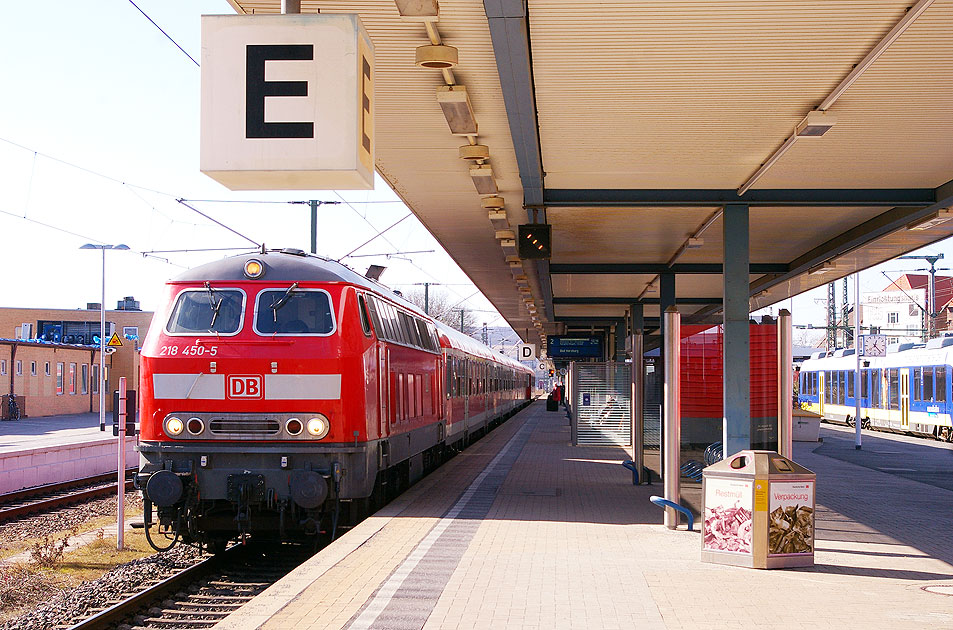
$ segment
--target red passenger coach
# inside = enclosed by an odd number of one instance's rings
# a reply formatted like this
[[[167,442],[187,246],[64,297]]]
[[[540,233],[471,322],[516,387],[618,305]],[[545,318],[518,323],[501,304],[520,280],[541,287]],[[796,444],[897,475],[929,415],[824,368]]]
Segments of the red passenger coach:
[[[137,481],[145,497],[147,534],[155,505],[160,529],[174,545],[176,540],[204,542],[219,549],[229,539],[250,534],[289,539],[325,533],[332,536],[339,525],[349,525],[408,486],[448,456],[529,402],[532,371],[433,319],[382,286],[339,264],[294,249],[237,256],[193,269],[168,283],[164,309],[159,310],[142,350],[140,470]]]

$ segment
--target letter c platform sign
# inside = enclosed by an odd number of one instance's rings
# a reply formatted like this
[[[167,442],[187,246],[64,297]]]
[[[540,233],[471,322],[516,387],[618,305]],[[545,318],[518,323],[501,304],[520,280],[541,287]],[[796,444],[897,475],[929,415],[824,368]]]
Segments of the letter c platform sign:
[[[207,15],[202,17],[201,144],[200,171],[233,190],[373,189],[374,179],[374,47],[356,14],[305,14],[297,15]]]

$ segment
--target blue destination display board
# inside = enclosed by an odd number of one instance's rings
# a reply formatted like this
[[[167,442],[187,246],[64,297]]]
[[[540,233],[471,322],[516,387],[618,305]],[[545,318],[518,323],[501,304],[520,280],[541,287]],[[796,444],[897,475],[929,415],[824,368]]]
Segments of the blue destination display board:
[[[547,340],[547,353],[550,358],[602,358],[601,338],[597,337],[580,337],[558,336],[550,336]]]

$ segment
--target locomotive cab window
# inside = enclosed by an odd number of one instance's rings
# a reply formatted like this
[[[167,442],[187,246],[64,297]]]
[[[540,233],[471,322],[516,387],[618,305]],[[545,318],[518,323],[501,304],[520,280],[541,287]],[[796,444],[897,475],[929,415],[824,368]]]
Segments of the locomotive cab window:
[[[258,294],[256,306],[255,331],[261,335],[329,335],[336,329],[329,293],[320,289],[301,289],[294,285],[288,288],[263,290]]]
[[[361,323],[364,334],[369,337],[371,336],[370,320],[368,314],[367,305],[364,297],[362,294],[358,294],[358,300]]]
[[[236,289],[220,289],[209,286],[203,289],[188,289],[181,292],[177,298],[166,327],[168,333],[173,335],[236,334],[241,328],[244,305],[244,293]]]

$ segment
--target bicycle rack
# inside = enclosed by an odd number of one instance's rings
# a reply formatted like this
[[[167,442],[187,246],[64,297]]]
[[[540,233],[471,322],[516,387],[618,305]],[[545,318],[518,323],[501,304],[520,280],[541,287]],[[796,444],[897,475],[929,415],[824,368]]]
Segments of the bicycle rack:
[[[655,495],[653,495],[648,499],[654,504],[663,508],[668,507],[672,508],[678,512],[685,515],[687,522],[687,531],[693,531],[694,518],[690,510],[674,502]]]

